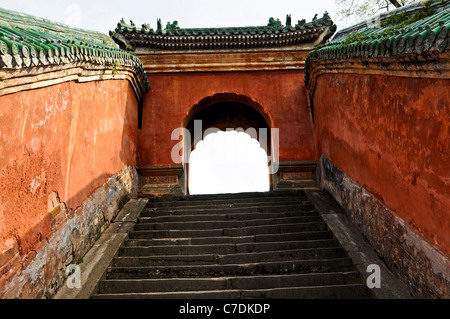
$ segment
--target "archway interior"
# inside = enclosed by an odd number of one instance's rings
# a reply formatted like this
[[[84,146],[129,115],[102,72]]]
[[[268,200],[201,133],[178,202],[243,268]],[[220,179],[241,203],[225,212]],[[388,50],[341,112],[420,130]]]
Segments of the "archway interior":
[[[229,193],[256,192],[265,192],[270,190],[269,162],[270,150],[270,127],[262,115],[252,107],[238,102],[219,102],[201,109],[190,119],[186,127],[191,133],[191,152],[187,159],[188,190],[191,195]],[[199,129],[199,121],[201,121],[201,129]]]
[[[217,133],[210,134],[202,141],[197,146],[190,156],[189,175],[189,189],[191,195],[230,193],[255,192],[266,192],[270,190],[270,182],[268,173],[267,158],[267,153],[261,148],[260,143],[256,140],[251,138],[249,134],[235,131],[226,132],[221,131]]]

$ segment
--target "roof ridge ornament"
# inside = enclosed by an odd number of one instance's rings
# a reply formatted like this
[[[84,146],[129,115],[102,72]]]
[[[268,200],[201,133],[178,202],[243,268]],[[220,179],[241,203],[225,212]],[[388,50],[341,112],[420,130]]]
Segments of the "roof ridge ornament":
[[[159,17],[157,20],[157,33],[162,33],[162,21]]]
[[[176,32],[177,31],[181,30],[181,29],[178,25],[178,21],[174,21],[173,23],[167,22],[166,29],[167,32],[172,33]]]
[[[296,26],[297,28],[302,27],[306,24],[306,20],[304,19],[300,20],[298,20],[298,22]]]
[[[278,30],[282,30],[284,27],[279,18],[275,20],[272,16],[271,18],[270,16],[268,26],[272,28],[272,30],[276,31]]]
[[[286,18],[286,27],[292,27],[292,21],[291,14],[288,14]]]
[[[267,25],[254,26],[211,28],[180,28],[178,21],[168,22],[164,29],[160,18],[156,21],[158,25],[155,31],[144,24],[142,28],[132,27],[128,25],[119,23],[113,38],[123,49],[127,44],[141,52],[156,50],[156,51],[211,50],[236,50],[254,48],[295,47],[306,47],[318,40],[322,43],[334,34],[336,27],[326,11],[323,17],[319,19],[315,16],[316,20],[308,23],[304,19],[293,25],[291,13],[286,15],[286,25],[274,17],[270,17]]]
[[[146,31],[150,31],[152,30],[150,24],[146,23],[142,25],[142,30]]]

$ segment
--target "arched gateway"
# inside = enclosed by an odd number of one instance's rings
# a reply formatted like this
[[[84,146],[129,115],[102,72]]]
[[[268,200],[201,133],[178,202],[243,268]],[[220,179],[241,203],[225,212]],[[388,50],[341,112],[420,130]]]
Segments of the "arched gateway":
[[[180,29],[176,24],[169,28],[153,30],[147,24],[140,28],[120,22],[112,37],[125,49],[132,50],[142,61],[152,87],[143,100],[139,114],[139,133],[138,166],[146,186],[142,188],[143,192],[159,194],[163,193],[188,194],[188,181],[186,159],[187,149],[193,149],[198,138],[194,131],[195,120],[202,120],[202,133],[209,128],[215,127],[221,130],[229,128],[256,129],[257,137],[270,157],[268,165],[275,168],[271,175],[271,187],[275,189],[284,182],[293,182],[310,178],[318,159],[313,131],[313,121],[304,82],[304,68],[306,56],[314,47],[323,42],[333,34],[336,27],[326,13],[321,19],[315,19],[311,22],[299,21],[294,27],[288,17],[285,27],[280,23],[269,22],[268,26],[252,27],[195,29]],[[174,148],[180,143],[182,135],[173,133],[186,128],[192,138],[191,147],[185,146],[184,160],[177,162],[172,157]],[[276,153],[273,148],[273,129],[278,129]],[[261,139],[259,128],[268,130],[267,140]]]
[[[200,29],[180,29],[175,23],[153,30],[146,24],[141,28],[121,22],[113,36],[126,52],[115,47],[104,34],[73,28],[41,18],[0,9],[0,185],[0,298],[84,298],[94,292],[93,298],[179,298],[201,296],[208,298],[368,298],[367,288],[382,286],[371,291],[380,298],[419,298],[447,298],[450,294],[449,237],[450,178],[449,109],[450,49],[449,42],[450,1],[433,1],[413,4],[379,16],[379,24],[362,22],[340,31],[330,42],[309,51],[333,34],[335,27],[327,15],[310,23],[273,20],[263,27]],[[146,184],[143,194],[184,194],[187,190],[186,148],[194,149],[196,139],[213,127],[268,128],[266,148],[278,170],[271,175],[273,189],[304,187],[319,159],[316,180],[321,190],[193,197],[135,198],[141,181]],[[386,27],[397,14],[418,18]],[[84,258],[82,265],[67,265]],[[279,128],[278,141],[271,130]],[[178,144],[181,160],[175,159]],[[203,123],[196,133],[196,120]],[[84,289],[71,289],[81,283]]]
[[[277,157],[272,150],[277,150],[278,142],[278,132],[276,129],[272,130],[271,119],[262,106],[245,96],[224,93],[203,99],[190,110],[183,123],[183,127],[187,129],[184,133],[184,169],[186,176],[187,192],[189,192],[189,160],[191,152],[195,150],[199,142],[205,139],[209,134],[221,131],[230,131],[234,130],[247,133],[250,137],[258,141],[267,156],[267,174],[273,175],[276,169]]]

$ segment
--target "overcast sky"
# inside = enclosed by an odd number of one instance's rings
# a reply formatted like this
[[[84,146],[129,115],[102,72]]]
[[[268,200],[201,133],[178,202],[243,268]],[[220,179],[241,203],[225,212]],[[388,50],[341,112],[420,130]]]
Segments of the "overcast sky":
[[[114,30],[121,17],[127,21],[132,20],[139,26],[148,22],[155,30],[157,18],[161,18],[164,26],[167,22],[177,20],[181,28],[208,27],[259,26],[267,24],[270,17],[278,18],[285,24],[286,14],[291,14],[293,23],[304,18],[310,22],[316,13],[321,17],[327,10],[335,22],[339,26],[335,13],[335,0],[318,0],[314,1],[296,0],[229,0],[223,1],[201,0],[79,0],[0,0],[0,7],[33,15],[70,25],[105,33]]]

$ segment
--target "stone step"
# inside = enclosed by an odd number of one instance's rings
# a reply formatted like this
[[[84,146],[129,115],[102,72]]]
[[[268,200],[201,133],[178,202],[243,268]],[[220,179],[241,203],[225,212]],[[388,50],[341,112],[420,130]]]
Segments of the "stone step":
[[[125,241],[125,246],[151,246],[174,245],[201,245],[224,244],[235,244],[258,243],[285,241],[299,241],[332,239],[332,234],[328,231],[307,231],[303,232],[297,232],[277,234],[263,234],[248,236],[225,237],[221,236],[215,237],[180,238],[160,238],[146,239],[146,232],[138,233],[130,233],[130,238]]]
[[[105,280],[100,282],[99,287],[99,291],[106,291],[110,294],[127,293],[148,293],[161,292],[192,291],[199,290],[203,291],[218,290],[233,290],[240,289],[244,290],[253,289],[268,289],[282,287],[313,287],[329,285],[343,285],[356,284],[360,282],[360,275],[357,271],[349,272],[324,273],[308,274],[247,276],[208,278],[185,278],[122,280]]]
[[[333,239],[326,239],[324,240],[284,241],[276,242],[268,242],[256,243],[256,242],[236,244],[212,244],[190,245],[131,245],[126,243],[119,251],[120,256],[128,256],[133,253],[133,249],[140,253],[144,253],[144,256],[155,255],[172,255],[176,254],[181,255],[192,255],[206,253],[226,254],[231,253],[257,252],[295,249],[321,248],[328,247],[338,247],[338,242]],[[140,249],[145,249],[145,251],[139,250]]]
[[[206,253],[198,255],[154,255],[146,248],[127,248],[124,254],[120,257],[116,257],[113,262],[113,267],[134,267],[157,266],[172,266],[195,265],[211,265],[216,264],[220,265],[264,262],[298,260],[307,259],[312,260],[345,257],[346,255],[342,248],[335,248],[288,249],[290,250],[243,253],[237,253],[229,252],[228,254],[222,255],[212,253],[208,254]]]
[[[159,203],[147,203],[146,209],[162,210],[171,209],[195,209],[208,208],[212,209],[229,208],[237,208],[256,207],[260,206],[267,207],[279,206],[300,205],[310,205],[309,201],[305,200],[296,199],[290,198],[286,198],[282,200],[269,200],[262,202],[255,201],[243,200],[237,202],[228,200],[212,202],[173,202]]]
[[[192,195],[166,194],[156,197],[152,196],[146,197],[153,201],[157,202],[176,201],[195,201],[193,200],[207,201],[207,200],[220,198],[222,199],[243,198],[256,197],[263,198],[277,196],[281,196],[286,195],[284,191],[282,192],[250,192],[244,193],[222,194],[214,194]],[[151,186],[151,185],[144,185],[141,189]],[[291,191],[288,195],[294,195]],[[298,194],[300,190],[296,190]]]
[[[169,292],[159,293],[134,293],[112,294],[95,294],[92,299],[194,299],[198,300],[205,299],[224,299],[228,300],[249,299],[370,299],[371,297],[365,285],[359,284],[353,284],[351,285],[340,285],[312,287],[297,287],[281,288],[265,289],[243,290],[224,290],[202,291]]]
[[[207,237],[227,236],[230,237],[245,236],[261,234],[274,234],[305,231],[322,231],[327,230],[326,225],[322,222],[313,222],[309,223],[281,224],[258,226],[252,226],[239,228],[209,229],[183,230],[159,230],[137,231],[133,231],[129,233],[129,238],[135,239],[138,238],[144,239],[161,238],[184,238]]]
[[[292,217],[284,217],[265,219],[259,219],[232,221],[196,221],[174,222],[169,222],[157,223],[150,220],[144,220],[144,222],[136,224],[134,228],[135,231],[164,230],[198,230],[207,229],[230,228],[239,228],[257,226],[289,224],[310,223],[319,223],[323,221],[319,216],[296,216]]]
[[[259,204],[263,204],[266,202],[276,202],[274,201],[282,202],[285,200],[304,201],[308,201],[308,199],[305,192],[300,190],[294,190],[292,191],[286,190],[278,192],[254,193],[222,194],[206,195],[182,196],[164,196],[157,198],[150,198],[148,205],[148,207],[162,207],[170,205],[174,205],[207,204],[216,204],[232,202],[232,203],[251,202]]]
[[[239,213],[228,213],[224,214],[216,213],[210,214],[188,215],[170,215],[162,216],[140,217],[138,219],[138,223],[148,223],[177,222],[204,221],[220,221],[241,220],[264,219],[286,217],[308,217],[319,216],[315,211],[302,211],[292,210],[288,211],[265,213],[258,212],[252,213],[245,212]]]
[[[240,264],[212,265],[194,265],[172,266],[156,266],[134,267],[109,267],[107,271],[107,279],[143,279],[181,277],[213,277],[246,275],[267,274],[308,273],[354,271],[351,258],[341,257],[343,258],[304,260],[296,260],[252,263]]]
[[[238,207],[220,207],[213,208],[209,207],[203,208],[181,208],[171,207],[163,209],[146,209],[142,212],[141,217],[169,216],[180,215],[186,216],[189,215],[196,215],[207,214],[211,215],[216,214],[228,214],[251,213],[267,213],[288,212],[292,211],[303,212],[314,212],[314,207],[309,204],[290,204],[288,205],[258,206]]]
[[[147,206],[138,218],[137,222],[105,273],[104,280],[100,281],[95,299],[165,299],[187,299],[294,298],[369,298],[371,294],[345,251],[340,245],[303,191],[288,190],[279,192],[191,196],[174,196],[168,195],[150,198]]]

